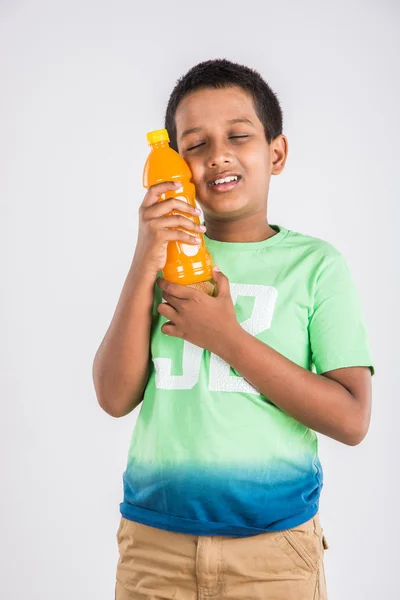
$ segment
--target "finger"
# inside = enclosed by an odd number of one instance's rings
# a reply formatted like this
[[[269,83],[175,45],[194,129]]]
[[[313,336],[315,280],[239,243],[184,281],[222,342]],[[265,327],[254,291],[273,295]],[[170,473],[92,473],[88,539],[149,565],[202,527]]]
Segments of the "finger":
[[[180,337],[178,330],[176,326],[173,322],[166,322],[161,328],[162,333],[169,336],[174,337]]]
[[[173,197],[165,200],[159,201],[148,206],[143,205],[145,214],[147,218],[157,218],[171,213],[176,214],[176,213],[186,215],[199,221],[200,210],[187,202]]]
[[[178,298],[175,296],[166,292],[162,292],[162,296],[164,299],[168,304],[169,305],[174,308],[176,313],[180,312],[179,311],[182,307],[182,302],[186,302],[180,298]]]
[[[162,303],[157,306],[158,313],[166,318],[170,321],[174,322],[177,317],[177,312],[171,305],[164,303]]]
[[[148,207],[153,205],[157,203],[163,194],[169,191],[172,192],[177,191],[182,185],[181,183],[173,182],[163,182],[150,187],[147,192],[142,203],[142,207]]]
[[[161,240],[161,236],[163,241],[179,241],[186,244],[201,246],[203,242],[201,238],[197,235],[193,233],[189,233],[178,229],[163,229],[158,232]]]
[[[170,228],[179,228],[184,230],[188,230],[200,233],[204,233],[206,231],[206,227],[198,223],[191,220],[191,219],[181,215],[170,215],[166,216],[159,217],[155,219],[151,219],[152,225],[155,229]]]
[[[184,299],[188,299],[193,297],[197,293],[204,293],[180,284],[176,284],[168,281],[160,276],[157,280],[158,286],[165,292],[177,298]]]
[[[230,292],[230,286],[228,278],[223,274],[218,266],[213,266],[213,277],[216,284],[217,290],[217,296],[225,296],[230,297],[231,293]]]

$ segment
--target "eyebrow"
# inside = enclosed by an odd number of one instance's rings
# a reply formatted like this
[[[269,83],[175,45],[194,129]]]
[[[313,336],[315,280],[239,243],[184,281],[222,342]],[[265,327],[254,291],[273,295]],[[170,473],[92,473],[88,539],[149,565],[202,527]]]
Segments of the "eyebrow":
[[[254,127],[254,125],[249,119],[245,118],[237,118],[225,121],[229,124],[243,123],[248,124]],[[197,133],[201,131],[203,129],[200,127],[196,127],[185,130],[181,135],[180,140],[181,140],[185,137],[193,133]]]

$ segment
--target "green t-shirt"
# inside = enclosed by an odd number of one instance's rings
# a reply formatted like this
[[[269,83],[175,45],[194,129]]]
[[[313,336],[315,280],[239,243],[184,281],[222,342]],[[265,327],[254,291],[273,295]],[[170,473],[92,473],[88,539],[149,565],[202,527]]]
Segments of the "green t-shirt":
[[[167,320],[156,311],[161,299],[161,291],[156,285],[151,342],[151,372],[132,438],[124,478],[124,499],[120,507],[125,518],[158,528],[196,535],[248,536],[271,530],[283,530],[305,522],[317,513],[323,478],[316,433],[290,417],[255,389],[219,357],[182,339],[164,335],[160,328]],[[321,373],[345,367],[366,366],[373,369],[360,302],[343,256],[327,242],[272,225],[278,233],[265,241],[249,243],[225,243],[206,238],[206,243],[215,263],[229,279],[237,317],[244,329],[303,368]]]

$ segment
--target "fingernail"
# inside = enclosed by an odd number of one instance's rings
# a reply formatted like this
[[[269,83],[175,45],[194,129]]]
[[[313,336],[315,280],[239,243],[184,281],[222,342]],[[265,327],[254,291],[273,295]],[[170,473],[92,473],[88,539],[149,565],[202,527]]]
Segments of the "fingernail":
[[[182,183],[180,182],[175,182],[176,189],[177,188],[178,188],[182,187]]]
[[[201,244],[202,242],[201,238],[197,237],[195,239],[197,244]]]
[[[201,231],[205,232],[206,231],[206,227],[202,225],[201,224],[200,229]]]
[[[221,272],[221,269],[217,266],[215,266],[213,267],[215,271],[220,272]]]
[[[200,215],[201,214],[201,210],[197,208],[195,210],[196,214]]]

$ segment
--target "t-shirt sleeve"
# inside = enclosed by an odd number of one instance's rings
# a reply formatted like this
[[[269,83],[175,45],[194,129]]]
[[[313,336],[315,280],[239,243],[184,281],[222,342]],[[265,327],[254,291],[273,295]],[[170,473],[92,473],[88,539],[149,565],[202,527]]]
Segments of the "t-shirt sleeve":
[[[309,322],[309,333],[311,349],[312,362],[318,374],[336,369],[354,366],[367,366],[374,372],[363,311],[359,296],[349,271],[346,261],[342,255],[338,255],[325,266],[321,270],[316,279],[314,293],[314,306]]]

